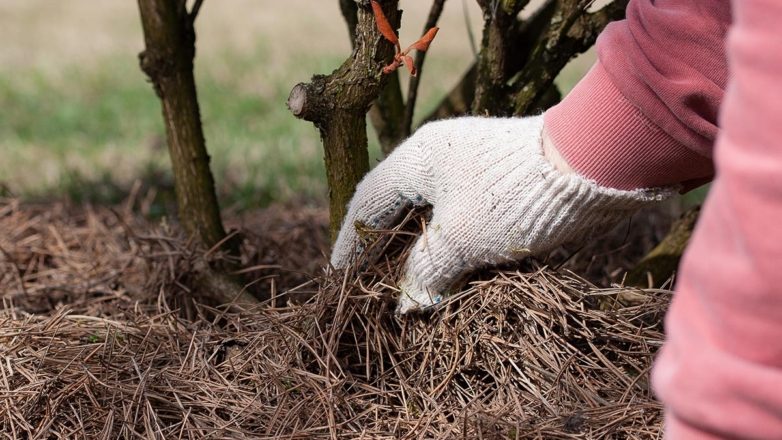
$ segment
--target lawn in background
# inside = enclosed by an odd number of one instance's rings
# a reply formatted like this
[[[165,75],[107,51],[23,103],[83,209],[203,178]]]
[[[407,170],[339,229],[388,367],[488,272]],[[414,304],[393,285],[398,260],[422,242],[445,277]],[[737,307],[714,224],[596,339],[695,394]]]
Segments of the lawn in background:
[[[137,178],[163,189],[172,186],[159,102],[133,58],[108,57],[85,70],[74,65],[65,67],[55,79],[36,69],[0,76],[0,107],[6,110],[0,122],[0,142],[3,160],[0,164],[0,180],[12,191],[31,198],[68,196],[77,200],[88,199],[111,202],[123,197]],[[211,62],[231,71],[232,75],[220,75],[201,63],[198,69],[198,89],[206,139],[222,203],[264,204],[273,199],[286,199],[295,194],[320,198],[324,193],[322,156],[317,132],[311,124],[294,119],[284,106],[290,86],[285,76],[267,76],[262,90],[252,90],[250,78],[266,75],[253,60],[227,54]],[[290,60],[311,71],[323,71],[339,64],[337,58]],[[265,58],[259,49],[258,61]]]

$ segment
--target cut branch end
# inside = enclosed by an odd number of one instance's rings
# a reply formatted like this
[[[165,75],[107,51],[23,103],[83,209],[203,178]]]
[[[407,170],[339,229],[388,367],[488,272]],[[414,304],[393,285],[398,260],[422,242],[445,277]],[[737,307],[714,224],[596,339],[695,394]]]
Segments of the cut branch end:
[[[292,90],[286,104],[294,116],[301,119],[305,117],[307,106],[307,95],[305,87],[303,83],[298,83]]]

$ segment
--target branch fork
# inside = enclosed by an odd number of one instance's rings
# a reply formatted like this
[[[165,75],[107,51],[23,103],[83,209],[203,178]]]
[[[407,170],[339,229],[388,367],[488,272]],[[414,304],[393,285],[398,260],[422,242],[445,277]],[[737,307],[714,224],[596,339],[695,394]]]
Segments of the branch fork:
[[[433,27],[426,32],[422,37],[402,52],[400,43],[393,28],[385,16],[380,5],[377,1],[373,0],[371,3],[376,20],[378,29],[381,34],[396,47],[396,52],[393,62],[382,69],[385,74],[389,74],[402,65],[406,66],[412,76],[417,76],[417,71],[412,57],[407,54],[414,49],[421,51],[426,51],[438,32],[439,27]]]

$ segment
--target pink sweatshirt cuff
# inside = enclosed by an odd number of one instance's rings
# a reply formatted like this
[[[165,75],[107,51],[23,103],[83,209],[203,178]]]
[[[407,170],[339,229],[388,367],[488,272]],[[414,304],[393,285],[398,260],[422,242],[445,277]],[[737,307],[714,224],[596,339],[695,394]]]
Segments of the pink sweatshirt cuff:
[[[599,60],[588,73],[560,104],[548,110],[544,116],[546,131],[559,152],[576,172],[604,186],[624,190],[665,186],[682,183],[687,191],[707,182],[713,177],[714,171],[712,160],[691,150],[676,140],[651,121],[626,99],[614,85]]]

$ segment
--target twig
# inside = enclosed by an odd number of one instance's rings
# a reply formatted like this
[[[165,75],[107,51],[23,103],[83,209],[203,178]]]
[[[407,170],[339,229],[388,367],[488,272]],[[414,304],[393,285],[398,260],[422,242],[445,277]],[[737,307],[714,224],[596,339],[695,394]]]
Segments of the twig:
[[[477,46],[473,30],[472,29],[467,4],[467,0],[462,0],[463,13],[469,41],[471,50],[474,58],[477,62],[478,57],[478,53]]]
[[[325,153],[324,157],[329,193],[332,241],[335,241],[356,186],[370,168],[367,149],[366,113],[371,103],[376,99],[387,83],[387,75],[382,73],[384,67],[395,61],[394,44],[382,37],[375,16],[370,12],[359,9],[356,33],[356,48],[337,70],[328,76],[315,76],[311,83],[300,83],[292,89],[287,105],[295,117],[313,122],[320,131]],[[386,9],[385,14],[388,23],[398,23],[397,1],[386,1],[381,9]],[[393,29],[383,29],[391,35]]]
[[[405,138],[411,134],[412,121],[415,107],[422,69],[426,55],[426,51],[417,51],[414,63],[414,70],[419,74],[410,78],[407,100],[405,104],[405,108],[403,120],[403,133]],[[432,6],[423,31],[425,33],[430,29],[435,27],[443,11],[445,0],[433,0]]]
[[[558,26],[552,26],[546,35],[536,46],[531,57],[522,70],[509,81],[514,93],[513,99],[514,115],[525,115],[532,111],[536,103],[551,86],[556,76],[574,55],[584,51],[593,45],[597,36],[609,22],[623,17],[628,0],[614,0],[595,13],[586,13],[579,3],[572,1],[562,2],[555,13],[563,18]]]
[[[355,0],[339,0],[340,8],[343,18],[347,25],[352,48],[355,48],[356,30],[358,23],[358,8]]]
[[[199,12],[203,2],[203,0],[195,0],[195,2],[189,14],[191,22],[194,22]]]

